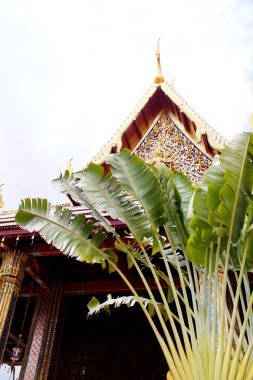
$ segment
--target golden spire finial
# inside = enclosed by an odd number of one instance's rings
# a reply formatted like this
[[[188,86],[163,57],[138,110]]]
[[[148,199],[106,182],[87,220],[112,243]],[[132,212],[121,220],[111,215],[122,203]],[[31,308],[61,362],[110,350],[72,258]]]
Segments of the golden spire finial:
[[[70,172],[69,173],[69,176],[71,176],[73,172],[72,165],[71,161],[73,160],[71,158],[67,163],[66,167],[66,171]]]
[[[160,37],[157,42],[156,54],[157,62],[158,69],[156,77],[154,78],[154,82],[158,84],[164,82],[164,78],[162,74],[161,66],[160,55],[160,49],[159,45]]]
[[[0,184],[0,208],[2,208],[4,203],[3,200],[2,192],[2,188],[3,184]]]

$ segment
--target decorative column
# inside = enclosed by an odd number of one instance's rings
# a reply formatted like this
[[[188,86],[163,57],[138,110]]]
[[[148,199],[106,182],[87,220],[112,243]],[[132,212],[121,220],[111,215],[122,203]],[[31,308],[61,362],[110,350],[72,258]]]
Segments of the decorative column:
[[[37,373],[40,356],[41,351],[43,343],[43,339],[46,327],[47,316],[50,304],[50,294],[42,289],[37,301],[36,306],[34,313],[25,353],[24,355],[22,368],[19,376],[19,380],[32,380],[37,379]]]
[[[62,282],[58,281],[54,285],[52,291],[50,302],[50,306],[48,311],[46,328],[44,334],[40,360],[38,367],[38,371],[36,379],[40,380],[44,380],[49,379],[53,377],[49,372],[54,372],[57,362],[55,355],[59,349],[59,347],[56,347],[56,331],[59,326],[59,315],[62,298],[62,293],[63,287]]]
[[[24,277],[27,264],[29,257],[28,255],[22,252],[13,250],[15,251],[10,251],[1,253],[2,260],[2,264],[0,270],[0,364],[2,361],[6,344],[14,312],[17,299]]]
[[[42,291],[38,299],[27,344],[27,348],[25,354],[22,368],[20,373],[19,380],[46,380],[50,378],[50,370],[54,371],[51,365],[56,366],[56,363],[53,357],[55,352],[57,352],[58,347],[55,347],[56,337],[56,331],[58,327],[58,322],[60,307],[62,296],[62,283],[58,281],[53,284],[51,293],[44,291]]]

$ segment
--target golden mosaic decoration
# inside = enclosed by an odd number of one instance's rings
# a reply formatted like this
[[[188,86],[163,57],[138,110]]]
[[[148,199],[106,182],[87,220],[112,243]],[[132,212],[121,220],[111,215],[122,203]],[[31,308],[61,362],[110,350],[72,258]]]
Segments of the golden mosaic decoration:
[[[2,188],[3,184],[0,184],[0,208],[3,208],[4,202],[3,201]]]
[[[135,153],[146,161],[157,165],[162,162],[174,172],[182,172],[187,176],[194,186],[197,186],[201,181],[206,170],[211,163],[211,159],[209,158],[195,146],[187,136],[178,128],[169,115],[168,112],[163,112],[150,132],[135,151]]]
[[[14,251],[1,252],[2,264],[0,270],[0,289],[2,292],[2,288],[6,288],[11,289],[11,292],[18,294],[20,287],[21,289],[23,279],[25,274],[25,271],[29,257],[26,253],[14,250]]]

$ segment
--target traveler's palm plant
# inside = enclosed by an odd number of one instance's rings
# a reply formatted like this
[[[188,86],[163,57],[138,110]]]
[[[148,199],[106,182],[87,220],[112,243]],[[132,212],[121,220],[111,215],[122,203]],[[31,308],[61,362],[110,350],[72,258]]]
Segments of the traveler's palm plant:
[[[73,216],[67,208],[59,207],[53,210],[47,200],[35,199],[24,199],[16,216],[17,223],[27,230],[38,231],[43,238],[67,255],[89,263],[98,263],[112,271],[116,271],[128,286],[132,295],[128,297],[110,298],[101,305],[94,297],[89,305],[91,315],[110,305],[139,303],[157,338],[169,368],[167,378],[188,380],[253,379],[253,318],[252,307],[253,299],[248,274],[253,268],[253,203],[252,199],[253,185],[253,138],[249,133],[237,137],[208,170],[201,186],[195,190],[185,176],[179,173],[173,174],[164,164],[157,168],[148,164],[126,150],[108,157],[107,162],[112,168],[107,174],[102,167],[91,163],[85,170],[72,174],[67,172],[55,181],[62,191],[89,210],[92,217],[88,219],[81,215]],[[146,297],[140,296],[131,282],[117,264],[119,254],[126,255],[129,268],[134,267],[146,290]],[[123,220],[127,231],[124,237],[113,226],[112,219]],[[115,249],[101,248],[109,233],[115,240]],[[148,282],[151,275],[157,287],[155,295]],[[159,301],[155,296],[158,292]]]

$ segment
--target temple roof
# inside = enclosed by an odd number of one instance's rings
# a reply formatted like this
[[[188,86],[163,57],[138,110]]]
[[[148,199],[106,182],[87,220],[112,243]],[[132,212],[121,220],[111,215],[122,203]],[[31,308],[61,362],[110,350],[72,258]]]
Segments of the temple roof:
[[[127,148],[138,154],[138,149],[142,143],[154,127],[163,114],[167,116],[170,120],[186,138],[190,142],[201,152],[210,160],[215,154],[219,154],[224,147],[227,141],[195,111],[179,93],[175,88],[174,83],[165,81],[161,68],[159,41],[158,39],[156,54],[157,62],[157,73],[152,84],[125,121],[104,146],[91,161],[99,164],[103,164],[107,155],[111,153],[119,152],[122,148]],[[0,210],[0,230],[16,227],[15,220],[16,210],[8,211]],[[3,207],[3,200],[1,192],[2,185],[0,185],[0,208]],[[69,162],[67,170],[72,171],[71,162]],[[160,150],[159,143],[154,150]]]
[[[168,109],[175,118],[179,120],[184,129],[186,134],[196,146],[211,158],[222,150],[226,144],[226,140],[196,112],[182,96],[178,92],[175,88],[173,83],[165,81],[160,83],[153,83],[122,125],[104,146],[97,154],[92,161],[100,164],[104,162],[106,156],[113,151],[119,151],[125,147],[134,151],[143,138],[152,128],[153,122],[164,109]]]

